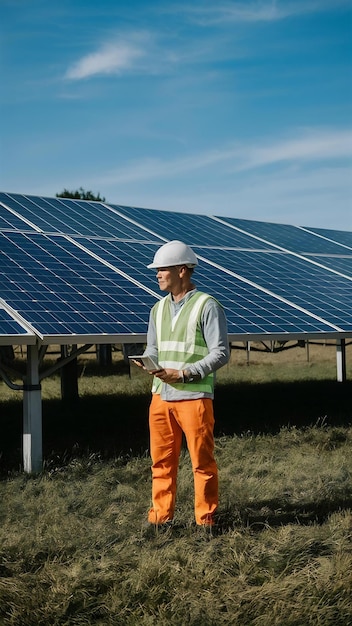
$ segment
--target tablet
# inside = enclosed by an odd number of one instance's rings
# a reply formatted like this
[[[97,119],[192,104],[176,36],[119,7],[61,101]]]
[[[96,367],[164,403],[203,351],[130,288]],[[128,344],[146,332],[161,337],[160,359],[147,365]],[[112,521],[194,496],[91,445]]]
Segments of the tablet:
[[[142,364],[145,369],[149,371],[158,370],[162,369],[158,364],[154,358],[150,356],[136,355],[132,355],[127,357],[133,361],[137,361],[137,362]]]

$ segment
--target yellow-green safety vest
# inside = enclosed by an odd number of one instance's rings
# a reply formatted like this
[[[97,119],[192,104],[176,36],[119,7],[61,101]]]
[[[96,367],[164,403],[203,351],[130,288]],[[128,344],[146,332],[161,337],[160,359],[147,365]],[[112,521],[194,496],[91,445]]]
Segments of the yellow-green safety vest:
[[[153,306],[152,313],[155,323],[158,353],[158,362],[162,367],[182,370],[201,359],[209,353],[202,333],[200,321],[203,308],[205,304],[212,296],[196,291],[185,303],[177,314],[171,319],[170,301],[172,296],[169,294]],[[188,383],[173,383],[172,387],[176,389],[197,392],[213,393],[214,387],[214,376],[212,372],[201,380]],[[153,380],[152,393],[161,393],[162,381],[155,376]]]

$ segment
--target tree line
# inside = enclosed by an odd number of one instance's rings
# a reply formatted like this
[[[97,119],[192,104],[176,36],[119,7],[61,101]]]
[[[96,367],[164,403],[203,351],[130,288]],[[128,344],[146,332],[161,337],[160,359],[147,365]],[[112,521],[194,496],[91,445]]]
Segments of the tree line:
[[[59,193],[56,193],[56,197],[61,198],[79,199],[84,200],[103,202],[106,201],[105,197],[101,197],[99,192],[96,194],[89,190],[87,191],[81,187],[77,190],[71,191],[65,188],[65,189]]]

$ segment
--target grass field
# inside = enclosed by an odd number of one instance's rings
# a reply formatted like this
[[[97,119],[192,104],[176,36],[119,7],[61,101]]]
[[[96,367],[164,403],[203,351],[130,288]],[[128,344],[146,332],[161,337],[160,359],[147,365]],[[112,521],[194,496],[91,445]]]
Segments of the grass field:
[[[348,353],[348,383],[336,383],[335,352],[330,346],[311,346],[308,363],[304,347],[276,354],[251,352],[249,367],[245,351],[233,351],[231,364],[219,373],[216,395],[216,455],[219,467],[221,499],[218,534],[212,538],[196,531],[193,521],[193,479],[187,451],[182,452],[178,478],[177,523],[172,533],[145,538],[143,528],[151,490],[147,421],[150,381],[141,371],[133,371],[130,379],[120,359],[99,378],[92,358],[79,364],[80,401],[70,408],[60,401],[60,381],[57,376],[43,381],[44,472],[33,477],[21,473],[21,395],[10,391],[0,382],[0,406],[2,426],[0,500],[0,626],[149,626],[156,624],[163,626],[347,626],[352,625],[352,415],[351,360]]]

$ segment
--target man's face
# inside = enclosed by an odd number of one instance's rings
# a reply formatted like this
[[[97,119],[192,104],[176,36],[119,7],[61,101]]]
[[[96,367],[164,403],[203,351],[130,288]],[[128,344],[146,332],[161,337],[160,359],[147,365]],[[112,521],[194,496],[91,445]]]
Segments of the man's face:
[[[176,266],[174,267],[168,267],[158,268],[157,275],[156,275],[158,282],[160,290],[169,292],[173,293],[174,289],[178,287],[180,283],[181,278],[180,277],[180,267]]]

